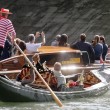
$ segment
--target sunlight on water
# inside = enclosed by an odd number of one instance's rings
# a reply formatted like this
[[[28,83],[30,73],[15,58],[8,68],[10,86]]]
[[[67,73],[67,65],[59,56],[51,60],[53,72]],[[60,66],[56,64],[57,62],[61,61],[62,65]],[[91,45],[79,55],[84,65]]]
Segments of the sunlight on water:
[[[102,96],[93,98],[82,98],[76,99],[76,98],[72,100],[66,102],[62,102],[64,106],[61,109],[59,106],[58,107],[56,103],[8,103],[0,102],[0,110],[110,110],[110,90],[109,92]]]

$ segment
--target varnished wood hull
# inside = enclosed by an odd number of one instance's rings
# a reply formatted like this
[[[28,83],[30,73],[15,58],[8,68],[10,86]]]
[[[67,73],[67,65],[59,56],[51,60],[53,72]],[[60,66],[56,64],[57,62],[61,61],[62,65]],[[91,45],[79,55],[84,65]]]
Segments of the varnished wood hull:
[[[63,66],[67,67],[74,66],[77,66],[75,70],[74,67],[71,68],[73,68],[72,70],[67,72],[67,71],[63,70],[65,71],[62,70],[64,75],[65,75],[81,72],[83,70],[88,70],[86,71],[90,70],[100,68],[102,64],[95,65],[95,64],[90,66],[87,58],[88,57],[84,56],[87,60],[88,61],[84,61],[82,57],[82,53],[86,54],[85,52],[81,52],[78,50],[74,50],[68,47],[62,47],[46,46],[41,46],[43,47],[39,48],[39,53],[41,61],[42,64],[45,60],[46,61],[46,65],[50,68],[53,68],[54,63],[57,62],[61,62],[62,66],[63,68]],[[27,62],[24,57],[23,55],[19,55],[17,56],[16,56],[0,61],[0,71],[9,70],[7,71],[14,70],[21,70],[24,64],[27,63]],[[31,62],[32,60],[32,55],[34,54],[26,54],[28,58],[29,58]],[[110,66],[109,63],[108,66]],[[87,64],[86,66],[84,65]]]
[[[82,65],[83,63],[81,53],[79,50],[74,50],[68,47],[62,47],[42,46],[43,47],[39,48],[39,52],[38,53],[40,56],[41,63],[45,62],[46,61],[47,66],[52,67],[53,67],[54,63],[57,62],[61,62],[62,65]],[[5,69],[10,70],[16,70],[21,69],[23,65],[27,62],[24,57],[23,55],[17,55],[19,56],[14,56],[10,58],[0,61],[0,71],[5,70],[3,69],[7,70]],[[32,54],[26,54],[27,56],[30,60],[31,62],[32,60],[32,56],[34,53]]]

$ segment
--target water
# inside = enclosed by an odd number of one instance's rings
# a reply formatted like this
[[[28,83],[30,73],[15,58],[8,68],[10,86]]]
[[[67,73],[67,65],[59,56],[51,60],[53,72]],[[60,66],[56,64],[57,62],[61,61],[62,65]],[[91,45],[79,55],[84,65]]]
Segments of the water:
[[[48,103],[12,103],[0,102],[0,110],[110,110],[110,91],[108,92],[102,96],[91,98],[93,97],[89,98],[81,98],[70,100],[66,102],[62,102],[64,106],[61,108],[55,103],[54,102]]]

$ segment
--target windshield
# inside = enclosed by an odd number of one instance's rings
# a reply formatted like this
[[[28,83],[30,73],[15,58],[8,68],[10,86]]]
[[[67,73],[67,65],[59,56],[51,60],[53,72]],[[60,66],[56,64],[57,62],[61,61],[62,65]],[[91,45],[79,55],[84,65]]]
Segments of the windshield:
[[[68,52],[60,52],[62,53],[58,53],[44,54],[46,55],[41,54],[40,57],[42,64],[45,60],[47,63],[45,64],[50,65],[52,65],[50,66],[54,65],[55,62],[59,62],[63,65],[70,65],[77,64],[81,64],[81,57],[80,53]]]

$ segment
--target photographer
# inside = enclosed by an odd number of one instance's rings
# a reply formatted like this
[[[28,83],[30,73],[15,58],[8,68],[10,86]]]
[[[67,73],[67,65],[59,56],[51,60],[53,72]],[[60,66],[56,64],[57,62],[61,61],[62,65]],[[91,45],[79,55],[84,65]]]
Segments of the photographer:
[[[45,36],[44,32],[39,33],[41,32],[36,32],[36,35],[32,34],[29,34],[28,37],[29,42],[27,44],[26,42],[26,47],[27,53],[33,53],[38,51],[38,47],[39,48],[43,45],[45,44]],[[41,36],[42,38],[42,42],[40,43],[35,43],[35,38],[37,38]]]

